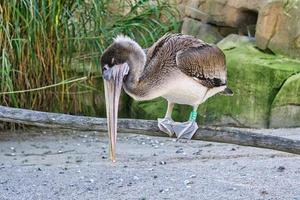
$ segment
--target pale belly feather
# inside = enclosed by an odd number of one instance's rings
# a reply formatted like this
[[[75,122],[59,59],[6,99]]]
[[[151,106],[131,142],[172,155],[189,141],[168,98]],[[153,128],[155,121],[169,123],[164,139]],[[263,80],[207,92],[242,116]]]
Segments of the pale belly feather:
[[[223,86],[210,89],[202,85],[197,81],[181,72],[176,71],[178,72],[172,76],[168,79],[160,86],[149,90],[145,96],[141,96],[133,94],[128,91],[124,88],[127,93],[137,101],[150,100],[158,97],[162,97],[171,102],[179,104],[193,105],[198,105],[202,103],[210,97],[223,90],[227,87]]]
[[[176,74],[176,79],[172,80],[167,84],[166,93],[161,96],[171,102],[179,104],[195,105],[199,105],[205,101],[210,97],[221,91],[222,91],[227,87],[225,86],[218,87],[212,88],[210,89],[202,85],[198,82],[192,78],[182,73],[178,74]]]

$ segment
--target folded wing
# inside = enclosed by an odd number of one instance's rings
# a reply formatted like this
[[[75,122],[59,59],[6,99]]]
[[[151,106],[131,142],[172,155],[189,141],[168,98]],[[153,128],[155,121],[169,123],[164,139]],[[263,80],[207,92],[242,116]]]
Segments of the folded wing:
[[[176,56],[176,63],[178,67],[182,72],[198,81],[201,84],[209,88],[217,87],[221,86],[226,85],[226,71],[225,56],[221,50],[217,46],[213,45],[205,44],[200,44],[197,46],[189,47],[189,48],[179,51]]]

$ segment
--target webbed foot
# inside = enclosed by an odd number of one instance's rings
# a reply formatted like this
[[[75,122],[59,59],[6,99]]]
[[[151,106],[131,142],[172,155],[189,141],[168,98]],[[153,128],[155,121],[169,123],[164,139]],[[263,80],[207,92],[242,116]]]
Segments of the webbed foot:
[[[174,130],[173,132],[172,124],[175,122],[170,118],[158,118],[158,126],[161,131],[167,133],[171,138],[174,134]]]
[[[181,123],[175,122],[172,126],[173,130],[175,133],[178,139],[191,139],[195,133],[197,131],[198,127],[197,123],[194,121],[188,121],[186,122]]]
[[[158,121],[158,126],[160,130],[166,133],[171,137],[175,134],[178,139],[191,139],[193,135],[194,135],[198,128],[198,126],[196,122],[195,121],[179,122],[175,122],[171,119],[169,118],[165,118],[163,119],[159,118]]]

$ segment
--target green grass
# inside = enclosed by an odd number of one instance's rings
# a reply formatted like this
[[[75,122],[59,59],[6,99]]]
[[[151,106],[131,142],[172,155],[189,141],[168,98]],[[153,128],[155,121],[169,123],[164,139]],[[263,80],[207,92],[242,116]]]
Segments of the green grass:
[[[96,83],[101,79],[99,60],[101,53],[111,42],[113,37],[121,33],[136,39],[143,46],[148,46],[165,33],[178,29],[177,11],[164,0],[117,1],[113,0],[89,0],[85,1],[73,0],[5,0],[0,2],[0,61],[1,65],[0,72],[0,104],[10,106],[27,108],[39,110],[86,114],[95,115],[98,111],[86,106],[85,94],[98,92]],[[81,77],[88,77],[88,79],[69,83],[67,81]],[[23,92],[12,92],[14,91],[25,91]]]

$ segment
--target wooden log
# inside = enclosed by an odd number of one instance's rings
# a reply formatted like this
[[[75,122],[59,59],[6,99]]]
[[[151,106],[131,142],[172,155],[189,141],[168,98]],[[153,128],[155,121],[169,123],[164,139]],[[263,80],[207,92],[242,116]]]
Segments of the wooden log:
[[[44,112],[0,106],[0,121],[25,124],[28,125],[52,128],[56,128],[73,129],[87,131],[107,131],[106,118],[101,118],[78,116],[63,114]],[[300,154],[300,140],[294,140],[276,136],[264,135],[246,131],[234,130],[230,130],[222,128],[200,127],[192,139],[206,141],[226,143],[270,149],[297,154]],[[128,132],[154,136],[168,136],[158,130],[157,121],[150,120],[130,119],[118,119],[118,130],[122,132]]]

